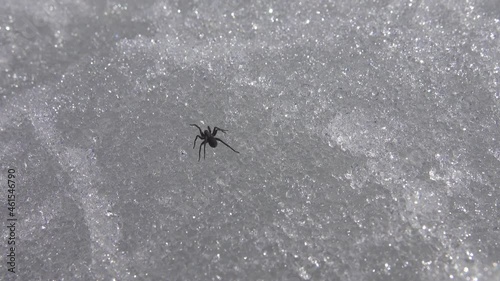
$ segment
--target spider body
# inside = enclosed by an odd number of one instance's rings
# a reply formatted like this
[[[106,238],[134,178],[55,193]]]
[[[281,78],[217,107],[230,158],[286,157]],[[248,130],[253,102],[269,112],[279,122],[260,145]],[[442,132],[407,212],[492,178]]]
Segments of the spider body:
[[[195,148],[196,144],[196,140],[199,138],[204,141],[200,144],[199,151],[199,162],[201,158],[201,149],[203,145],[204,151],[204,158],[205,160],[206,150],[206,146],[207,142],[213,148],[217,147],[218,143],[218,141],[222,143],[228,147],[232,150],[237,153],[239,153],[239,152],[235,150],[230,146],[220,139],[215,137],[218,131],[222,131],[224,134],[227,130],[222,129],[217,127],[214,127],[213,132],[210,127],[211,126],[207,126],[208,130],[202,131],[200,127],[198,125],[194,124],[190,124],[190,125],[198,128],[201,135],[197,135],[194,141],[193,149]]]
[[[204,133],[207,138],[206,139],[209,145],[214,148],[217,147],[217,141],[214,136],[216,132],[217,127],[214,127],[214,135],[210,132],[210,128],[208,125],[208,130],[205,130]]]

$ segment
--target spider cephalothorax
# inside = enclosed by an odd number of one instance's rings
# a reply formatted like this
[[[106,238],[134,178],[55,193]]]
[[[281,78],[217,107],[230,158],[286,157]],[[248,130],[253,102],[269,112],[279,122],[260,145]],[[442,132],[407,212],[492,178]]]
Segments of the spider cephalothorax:
[[[196,144],[196,140],[199,138],[203,140],[204,141],[200,144],[199,151],[199,162],[201,158],[201,151],[202,145],[204,148],[204,158],[205,160],[206,148],[206,144],[208,143],[211,147],[215,148],[216,147],[218,143],[217,141],[219,141],[228,147],[232,150],[237,153],[239,153],[239,152],[235,150],[230,146],[220,139],[215,137],[218,131],[222,131],[224,134],[227,130],[222,129],[215,126],[212,132],[209,125],[208,130],[202,131],[200,127],[195,124],[191,124],[189,125],[194,126],[198,128],[200,132],[200,135],[197,135],[194,141],[193,149],[194,149]]]

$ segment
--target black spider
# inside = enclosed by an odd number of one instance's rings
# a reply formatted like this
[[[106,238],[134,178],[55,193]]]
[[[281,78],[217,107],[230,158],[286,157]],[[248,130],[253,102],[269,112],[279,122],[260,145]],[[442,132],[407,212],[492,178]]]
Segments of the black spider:
[[[194,149],[196,144],[196,140],[199,138],[203,140],[204,141],[200,144],[199,153],[199,162],[201,158],[201,147],[204,146],[204,160],[205,158],[206,150],[206,146],[207,142],[211,147],[215,148],[218,144],[217,141],[221,142],[232,150],[237,153],[239,153],[239,152],[235,150],[223,141],[220,139],[215,137],[217,133],[220,129],[224,134],[227,130],[222,129],[215,126],[212,132],[209,125],[207,130],[203,132],[199,126],[195,124],[191,124],[189,125],[194,126],[198,128],[200,132],[200,135],[197,135],[194,141],[193,149]]]

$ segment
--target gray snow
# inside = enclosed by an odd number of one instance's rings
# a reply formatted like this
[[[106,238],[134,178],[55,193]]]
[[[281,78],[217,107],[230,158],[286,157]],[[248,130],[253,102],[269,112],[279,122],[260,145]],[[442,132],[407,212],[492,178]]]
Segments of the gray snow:
[[[216,1],[4,0],[0,8],[0,195],[2,224],[7,225],[7,169],[16,168],[16,256],[17,274],[7,272],[8,230],[3,226],[0,266],[0,280],[441,280],[500,281],[500,3],[496,0]],[[206,159],[198,162],[198,144],[193,150],[193,140],[198,132],[190,123],[227,129],[220,137],[241,153],[237,154],[221,144],[216,148],[207,147]]]

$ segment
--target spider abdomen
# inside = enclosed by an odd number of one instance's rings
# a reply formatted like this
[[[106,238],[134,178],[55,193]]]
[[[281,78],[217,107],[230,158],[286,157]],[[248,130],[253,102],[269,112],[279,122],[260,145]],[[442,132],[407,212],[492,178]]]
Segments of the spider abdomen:
[[[215,138],[211,137],[213,138],[208,138],[208,142],[211,147],[215,148],[217,145],[218,144]]]

